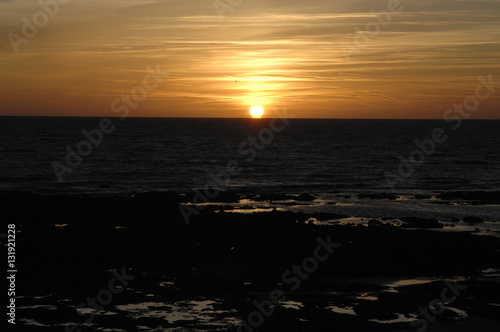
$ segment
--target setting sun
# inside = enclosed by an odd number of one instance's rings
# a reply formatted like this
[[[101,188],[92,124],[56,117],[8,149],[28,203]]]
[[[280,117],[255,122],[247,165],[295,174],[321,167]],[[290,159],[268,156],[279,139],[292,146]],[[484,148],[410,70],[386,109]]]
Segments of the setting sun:
[[[264,111],[262,107],[258,106],[253,106],[250,110],[250,114],[252,117],[253,118],[261,118],[264,113]]]

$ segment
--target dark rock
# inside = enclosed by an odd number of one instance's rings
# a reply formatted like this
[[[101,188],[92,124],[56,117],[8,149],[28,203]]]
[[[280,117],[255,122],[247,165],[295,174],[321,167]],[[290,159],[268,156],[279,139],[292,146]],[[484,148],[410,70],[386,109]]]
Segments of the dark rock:
[[[211,197],[207,197],[208,201],[212,202],[231,203],[236,203],[240,201],[240,197],[237,193],[228,191],[222,191],[218,193],[218,195],[212,198]],[[197,193],[192,192],[186,195],[187,201],[191,202],[195,201]],[[143,195],[149,195],[147,194],[142,194],[141,197],[145,196]],[[163,193],[163,195],[168,195],[164,193]]]
[[[455,192],[444,192],[435,197],[445,200],[454,200],[459,199],[471,201],[485,201],[482,203],[488,204],[498,202],[500,202],[500,191],[493,192],[479,191],[473,191],[469,192],[463,191],[459,191]]]
[[[414,217],[405,217],[400,219],[407,224],[401,225],[401,227],[406,228],[443,228],[444,226],[435,219],[431,219]]]
[[[368,224],[370,226],[379,226],[383,225],[383,223],[377,220],[373,219],[369,221]]]
[[[233,309],[246,317],[254,309],[255,293],[267,297],[274,288],[286,290],[285,286],[276,286],[284,272],[313,254],[319,238],[341,244],[329,260],[321,263],[318,269],[302,282],[298,293],[287,292],[286,296],[305,304],[303,310],[275,309],[277,313],[267,321],[274,325],[258,330],[267,331],[327,331],[334,325],[338,331],[370,331],[407,330],[408,323],[394,329],[394,324],[370,324],[367,319],[390,317],[396,312],[410,314],[440,295],[444,286],[442,280],[408,287],[398,287],[398,292],[381,292],[382,288],[364,281],[364,277],[431,276],[469,276],[498,265],[499,238],[474,236],[468,232],[436,232],[428,230],[409,230],[396,227],[349,227],[342,225],[307,225],[303,222],[315,216],[308,213],[272,212],[249,214],[217,213],[207,208],[192,216],[192,223],[187,227],[178,208],[179,195],[174,195],[171,202],[160,196],[156,199],[135,199],[124,197],[81,198],[39,197],[18,198],[1,196],[5,215],[16,215],[16,226],[21,230],[19,259],[23,264],[24,273],[19,273],[19,294],[26,309],[20,309],[19,316],[47,325],[43,330],[52,332],[54,326],[81,321],[74,306],[106,286],[113,276],[107,271],[127,266],[127,275],[136,276],[128,288],[113,298],[113,306],[151,302],[165,302],[165,306],[148,309],[169,312],[172,303],[181,303],[182,310],[190,310],[189,301],[216,297],[225,302],[214,304],[214,309],[228,312]],[[500,285],[478,277],[478,280],[459,282],[468,287],[452,306],[466,310],[472,316],[489,317],[493,321],[498,318],[498,307],[488,304],[497,303]],[[92,331],[103,327],[127,330],[139,323],[150,328],[189,329],[196,320],[167,323],[163,317],[132,319],[124,309],[116,315],[97,315]],[[347,296],[329,295],[332,289],[344,292],[378,292],[379,301],[361,301]],[[336,314],[326,309],[330,305],[355,307],[357,316]],[[56,305],[58,310],[29,309],[25,306]],[[48,224],[65,221],[70,226],[60,229]],[[173,288],[157,286],[164,281],[175,281]],[[215,314],[205,310],[200,314],[215,315],[222,321],[226,314]],[[199,329],[214,330],[213,326],[204,323]],[[39,215],[51,215],[47,223]],[[437,320],[448,318],[445,311]],[[453,327],[439,330],[459,331]],[[127,226],[117,231],[113,226]],[[456,317],[453,312],[448,314],[452,320]],[[416,224],[420,219],[409,218]],[[361,278],[359,285],[352,281]],[[27,330],[41,330],[28,326]],[[322,214],[329,219],[333,215]]]
[[[458,312],[447,307],[446,307],[442,309],[444,310],[443,311],[438,317],[439,320],[448,321],[457,321],[462,320],[468,317],[467,313],[465,312]]]
[[[282,194],[263,194],[259,196],[254,198],[254,201],[264,201],[283,200],[287,200],[292,199],[291,196],[286,195]]]
[[[465,217],[464,220],[465,223],[473,224],[476,223],[480,223],[484,222],[484,220],[480,218],[476,217],[468,216],[469,217]]]
[[[342,219],[347,218],[350,216],[340,214],[330,213],[325,213],[315,212],[317,213],[309,214],[309,216],[318,220],[319,221],[329,220],[338,219]],[[307,215],[307,214],[298,213],[298,215],[308,216]]]
[[[309,194],[305,193],[304,193],[300,195],[295,199],[298,201],[314,201],[316,198],[313,196]]]
[[[223,191],[219,193],[219,194],[216,198],[217,202],[234,203],[232,202],[236,203],[240,201],[240,197],[237,193],[228,191]]]
[[[451,222],[459,222],[459,219],[454,217],[452,217],[451,220]]]
[[[429,195],[415,195],[414,198],[415,199],[419,200],[424,199],[429,199],[433,197]]]

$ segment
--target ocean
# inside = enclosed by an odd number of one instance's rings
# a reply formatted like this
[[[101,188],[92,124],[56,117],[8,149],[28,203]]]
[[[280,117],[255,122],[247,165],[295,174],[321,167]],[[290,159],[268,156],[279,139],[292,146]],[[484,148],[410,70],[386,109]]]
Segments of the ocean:
[[[112,119],[113,132],[93,137],[99,145],[91,144],[82,131],[90,132],[99,127],[100,118],[43,117],[1,117],[0,122],[0,191],[15,190],[38,193],[99,195],[154,191],[188,192],[197,188],[202,188],[213,181],[212,175],[224,171],[228,162],[235,161],[242,170],[236,175],[231,175],[224,189],[244,193],[258,192],[323,194],[328,193],[366,191],[405,193],[415,193],[454,190],[500,190],[500,127],[498,121],[463,121],[458,129],[453,129],[453,124],[438,120],[363,120],[293,119],[279,127],[280,131],[270,131],[270,119],[128,118],[124,120]],[[82,140],[80,161],[76,167],[69,167],[66,159],[70,150],[77,154],[78,145]],[[441,142],[434,142],[435,148],[429,142],[435,129],[442,130]],[[53,165],[68,167],[59,176]],[[428,143],[421,148],[415,140]],[[250,144],[252,138],[256,139],[254,147]]]

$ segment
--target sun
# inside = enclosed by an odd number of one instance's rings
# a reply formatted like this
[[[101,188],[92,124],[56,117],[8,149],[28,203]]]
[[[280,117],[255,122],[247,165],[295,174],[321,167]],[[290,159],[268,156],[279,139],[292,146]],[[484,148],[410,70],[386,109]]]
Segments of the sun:
[[[258,106],[252,106],[250,110],[250,114],[252,117],[253,118],[261,118],[264,113],[264,111],[262,107]]]

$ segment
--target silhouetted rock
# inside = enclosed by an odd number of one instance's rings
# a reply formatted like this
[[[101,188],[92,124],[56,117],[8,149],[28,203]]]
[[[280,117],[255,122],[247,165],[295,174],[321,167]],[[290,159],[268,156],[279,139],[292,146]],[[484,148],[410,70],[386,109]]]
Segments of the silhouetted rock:
[[[465,319],[468,316],[466,312],[461,310],[462,311],[457,311],[450,308],[445,307],[444,309],[443,307],[443,312],[438,316],[436,317],[440,320],[451,321],[456,321]]]
[[[444,226],[435,219],[431,219],[414,217],[405,217],[400,219],[407,224],[401,225],[401,227],[406,228],[443,228]]]
[[[254,198],[253,200],[256,201],[267,201],[286,200],[291,200],[295,199],[295,196],[283,194],[263,194],[259,196]]]
[[[314,201],[316,198],[313,196],[309,194],[305,193],[304,193],[300,195],[296,198],[296,200],[301,201]]]
[[[429,199],[433,197],[429,195],[415,195],[414,198],[415,199],[419,200],[424,199]]]
[[[368,224],[370,226],[379,226],[384,225],[383,223],[377,220],[373,219],[369,221]]]
[[[321,221],[325,220],[342,219],[347,218],[350,216],[340,214],[330,213],[315,213],[311,214],[301,214],[305,216],[310,216],[316,219]]]
[[[480,223],[484,222],[482,218],[469,216],[467,217],[465,217],[464,220],[465,223]]]
[[[203,199],[198,198],[197,199],[197,195],[203,194],[205,192],[201,189],[200,193],[191,192],[186,195],[185,197],[185,201],[190,202],[195,202],[195,201],[199,202],[204,200],[204,199],[208,199],[209,202],[233,203],[236,203],[240,201],[240,197],[237,193],[229,191],[221,191],[214,197],[209,197],[205,195],[203,195]],[[167,194],[162,194],[165,195]]]
[[[494,204],[500,202],[500,191],[493,192],[479,191],[457,191],[455,192],[444,192],[435,197],[445,200],[455,200],[459,199],[469,201],[470,204]]]
[[[55,326],[84,320],[74,307],[106,286],[113,275],[108,271],[127,267],[127,274],[135,277],[128,288],[115,296],[110,307],[117,315],[97,315],[96,321],[108,329],[131,330],[130,326],[145,325],[154,330],[155,326],[189,330],[198,320],[168,322],[159,313],[171,313],[179,302],[184,313],[190,311],[190,302],[218,298],[222,302],[213,304],[215,311],[201,310],[204,317],[215,315],[216,319],[228,317],[218,311],[235,310],[234,316],[246,317],[257,308],[252,304],[257,298],[260,304],[273,289],[291,290],[287,284],[278,285],[285,271],[314,254],[319,238],[341,244],[326,261],[320,262],[317,270],[301,282],[299,291],[286,293],[288,299],[305,304],[301,310],[286,309],[281,306],[275,306],[275,314],[258,331],[326,331],[334,325],[341,331],[395,331],[394,324],[380,324],[370,321],[375,318],[391,320],[396,312],[408,315],[440,295],[445,285],[441,281],[397,288],[398,292],[385,292],[386,287],[364,281],[364,277],[427,276],[451,275],[469,276],[496,266],[500,244],[498,238],[487,236],[481,237],[465,232],[438,232],[422,229],[414,230],[402,229],[365,217],[373,227],[305,224],[311,218],[323,220],[347,217],[330,213],[298,213],[279,211],[248,214],[215,212],[216,207],[200,210],[188,227],[179,211],[179,201],[187,196],[174,194],[148,194],[133,198],[120,196],[90,198],[32,195],[20,196],[1,196],[5,215],[15,215],[19,230],[17,254],[24,270],[19,275],[20,316],[47,325],[41,331],[52,331]],[[497,302],[500,286],[496,282],[479,279],[459,282],[468,287],[452,306],[460,309],[467,308],[469,315],[498,319],[498,307],[488,304]],[[142,305],[159,315],[144,315],[135,318],[126,310],[114,310],[123,305]],[[405,223],[415,228],[439,224],[436,219],[402,218]],[[355,308],[356,316],[331,312],[330,306]],[[378,301],[359,300],[357,292],[373,292]],[[34,307],[39,305],[56,306],[57,311]],[[408,325],[405,321],[397,330],[406,330]],[[54,223],[69,224],[64,227],[54,227]],[[85,326],[86,330],[98,331],[96,327]],[[165,305],[147,307],[152,302]],[[50,215],[48,219],[40,219],[39,215]],[[332,290],[349,294],[332,294]],[[213,326],[206,325],[206,330],[213,330]]]
[[[224,192],[220,192],[218,196],[214,199],[218,202],[231,203],[236,203],[240,201],[240,197],[237,193],[229,191],[222,191]]]

